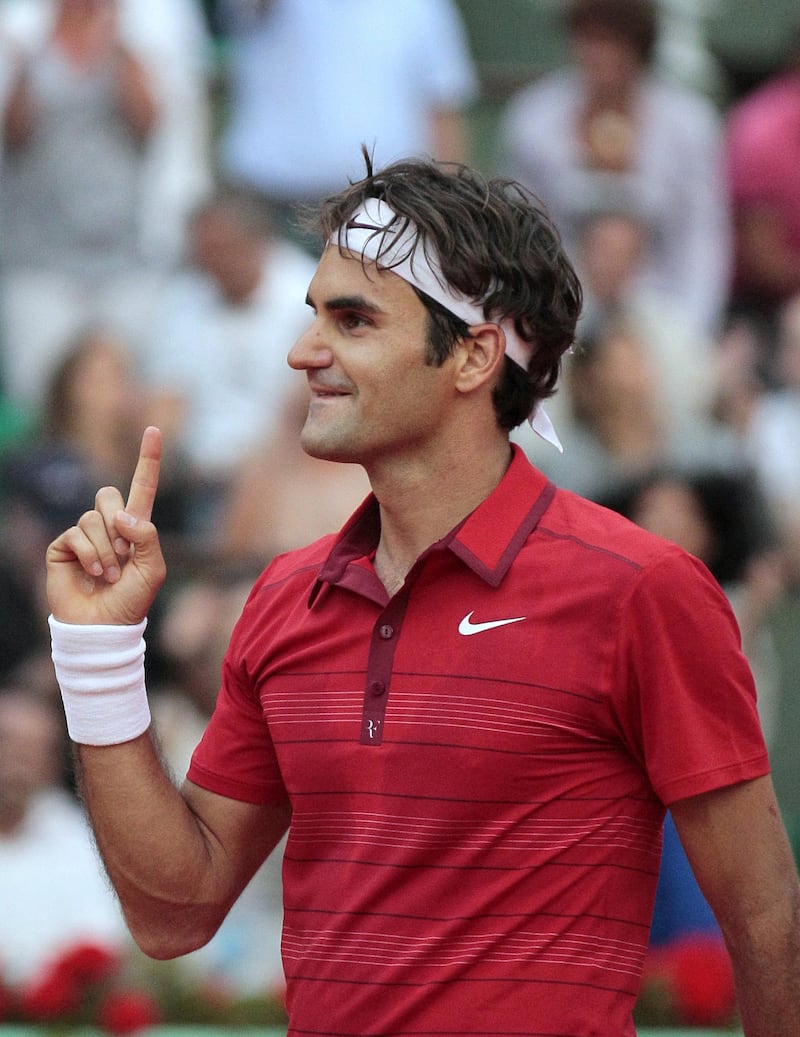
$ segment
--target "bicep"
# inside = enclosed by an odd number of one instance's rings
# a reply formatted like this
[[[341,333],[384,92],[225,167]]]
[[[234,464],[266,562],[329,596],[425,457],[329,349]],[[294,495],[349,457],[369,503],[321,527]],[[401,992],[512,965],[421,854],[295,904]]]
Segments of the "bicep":
[[[781,817],[771,779],[766,776],[671,803],[670,809],[683,845],[698,882],[724,931],[734,934],[786,904],[786,893],[796,885],[796,869],[791,848]]]
[[[253,804],[229,798],[203,788],[186,779],[182,788],[183,797],[203,830],[210,857],[214,860],[218,874],[234,895],[238,895],[258,868],[277,845],[287,830],[291,816],[291,809],[287,801],[270,804]]]

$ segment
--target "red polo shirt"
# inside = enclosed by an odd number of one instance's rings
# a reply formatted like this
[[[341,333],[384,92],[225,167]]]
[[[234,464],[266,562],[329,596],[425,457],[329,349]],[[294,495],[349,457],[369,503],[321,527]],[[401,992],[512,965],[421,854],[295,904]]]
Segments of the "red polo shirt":
[[[751,679],[728,602],[704,566],[673,545],[646,533],[609,511],[553,486],[516,448],[512,464],[498,488],[450,534],[419,557],[401,590],[390,600],[370,564],[379,533],[376,504],[368,500],[340,534],[274,560],[256,584],[227,652],[217,709],[191,763],[189,779],[221,795],[260,804],[289,797],[294,811],[284,864],[285,921],[283,944],[292,1034],[470,1036],[500,1034],[633,1035],[632,1012],[647,942],[658,870],[663,809],[677,799],[763,775],[769,770]]]

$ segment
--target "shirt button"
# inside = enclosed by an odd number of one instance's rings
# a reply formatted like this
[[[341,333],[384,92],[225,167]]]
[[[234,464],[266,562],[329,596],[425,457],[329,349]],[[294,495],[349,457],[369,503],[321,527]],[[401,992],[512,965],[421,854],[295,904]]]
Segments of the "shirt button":
[[[378,697],[384,694],[386,689],[385,683],[381,681],[376,680],[371,683],[370,688],[371,691],[374,696]]]
[[[394,635],[394,627],[388,624],[383,624],[380,628],[379,632],[382,639],[386,640],[391,639]]]

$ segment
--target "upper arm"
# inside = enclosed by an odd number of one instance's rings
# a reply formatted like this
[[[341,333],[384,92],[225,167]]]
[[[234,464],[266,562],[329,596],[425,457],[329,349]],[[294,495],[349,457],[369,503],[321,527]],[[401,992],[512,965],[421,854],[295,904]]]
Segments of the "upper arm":
[[[286,801],[274,804],[253,804],[219,795],[186,780],[181,788],[184,798],[202,828],[209,854],[215,862],[218,878],[228,891],[228,897],[231,901],[237,897],[254,873],[278,843],[288,828],[292,810]]]
[[[735,936],[749,930],[762,920],[777,920],[797,903],[798,878],[792,851],[781,817],[771,779],[765,776],[671,803],[670,807],[676,827],[698,882],[726,936]]]

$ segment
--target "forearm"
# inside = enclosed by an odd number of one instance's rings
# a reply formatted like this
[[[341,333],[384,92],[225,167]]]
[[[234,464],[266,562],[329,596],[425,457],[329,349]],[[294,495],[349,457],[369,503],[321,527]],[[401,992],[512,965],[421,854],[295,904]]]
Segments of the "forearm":
[[[108,746],[77,745],[76,752],[80,789],[106,869],[119,898],[132,934],[144,951],[155,957],[172,957],[200,946],[208,940],[224,916],[232,896],[218,876],[216,847],[211,837],[162,766],[149,731],[130,742]]]
[[[157,487],[162,447],[159,429],[146,428],[126,507],[117,489],[105,486],[96,494],[95,507],[52,542],[47,551],[47,592],[51,611],[52,654],[70,735],[76,748],[79,782],[99,848],[135,939],[153,957],[173,957],[203,945],[213,934],[235,899],[285,832],[291,815],[288,798],[257,804],[230,799],[187,782],[179,790],[163,767],[151,735],[144,675],[144,621],[167,570],[151,517]]]
[[[738,999],[744,1033],[748,1037],[773,1037],[777,1034],[787,1037],[800,1037],[800,891],[796,891],[792,901],[775,909],[745,933],[725,933],[735,973]]]
[[[150,733],[150,715],[144,677],[144,621],[131,625],[64,624],[51,616],[52,656],[64,706],[68,731],[75,745],[81,787],[99,847],[134,936],[144,949],[155,956],[171,956],[198,947],[211,936],[232,899],[218,875],[225,874],[229,883],[237,881],[237,870],[218,866],[221,859],[209,834],[162,766]]]
[[[800,885],[791,846],[785,832],[771,780],[767,776],[671,804],[676,826],[702,889],[714,911],[724,935],[736,977],[737,996],[746,1037],[800,1037]]]

